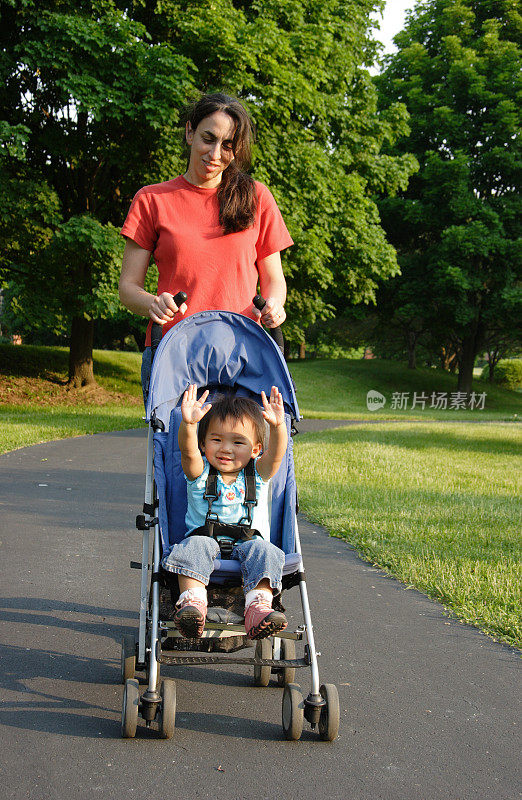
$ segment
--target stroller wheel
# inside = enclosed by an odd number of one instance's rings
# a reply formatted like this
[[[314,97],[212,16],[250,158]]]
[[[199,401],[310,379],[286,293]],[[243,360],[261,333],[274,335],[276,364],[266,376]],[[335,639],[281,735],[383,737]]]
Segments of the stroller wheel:
[[[285,686],[283,694],[282,707],[282,723],[284,735],[287,740],[296,741],[300,739],[302,733],[304,716],[304,705],[302,693],[299,685],[293,683]]]
[[[279,686],[285,686],[295,681],[295,668],[290,667],[286,667],[280,669],[276,668],[277,672],[277,682]],[[295,641],[288,639],[281,639],[281,659],[295,659],[296,657]]]
[[[122,711],[121,728],[121,736],[124,738],[134,738],[137,728],[139,705],[139,685],[137,680],[133,679],[128,679],[125,684],[124,690]]]
[[[268,686],[271,674],[271,666],[260,666],[254,665],[254,686],[264,687]],[[271,637],[257,641],[255,651],[255,657],[262,659],[272,659],[272,642]]]
[[[133,679],[135,675],[136,655],[136,649],[134,637],[133,635],[126,635],[122,637],[121,664],[121,683],[124,684],[129,679]]]
[[[162,682],[161,691],[162,702],[159,712],[159,731],[161,738],[167,739],[172,737],[175,729],[176,701],[176,688],[175,681],[167,679]]]
[[[321,711],[320,717],[318,725],[320,739],[324,741],[332,741],[337,738],[340,720],[340,712],[338,692],[336,686],[332,684],[326,684],[320,686],[320,694],[325,699],[326,704]]]

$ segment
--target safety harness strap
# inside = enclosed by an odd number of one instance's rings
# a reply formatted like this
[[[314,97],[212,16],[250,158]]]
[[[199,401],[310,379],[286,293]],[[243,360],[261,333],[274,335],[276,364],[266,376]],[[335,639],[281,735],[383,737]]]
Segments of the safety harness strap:
[[[244,469],[245,489],[245,497],[243,503],[246,507],[247,511],[247,517],[242,517],[238,524],[245,524],[251,527],[253,508],[257,505],[256,492],[255,462],[251,458]],[[205,492],[203,496],[208,503],[208,509],[206,517],[206,523],[213,521],[219,522],[219,518],[212,510],[212,504],[218,497],[217,483],[218,471],[213,465],[209,465],[209,471],[206,482]]]
[[[221,523],[217,514],[212,511],[212,504],[218,497],[217,483],[218,471],[210,464],[206,483],[205,492],[203,496],[209,503],[204,526],[193,531],[188,535],[206,535],[214,538],[218,542],[222,558],[229,558],[236,542],[247,541],[253,538],[262,538],[260,532],[252,528],[252,520],[253,508],[257,505],[256,490],[255,463],[252,458],[244,468],[245,488],[245,497],[243,503],[247,510],[247,517],[243,516],[236,524]]]

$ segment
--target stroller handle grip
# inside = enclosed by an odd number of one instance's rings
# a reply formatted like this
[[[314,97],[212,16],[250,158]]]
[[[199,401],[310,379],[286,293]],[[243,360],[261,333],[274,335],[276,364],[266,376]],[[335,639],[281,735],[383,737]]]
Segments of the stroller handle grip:
[[[284,340],[281,327],[279,326],[275,328],[269,328],[268,331],[271,336],[280,349],[283,354],[284,352]],[[261,295],[257,294],[253,299],[253,304],[260,312],[265,307],[266,301]]]
[[[163,326],[158,323],[153,323],[151,329],[151,353],[153,359],[157,348],[161,341],[163,330]],[[178,307],[182,305],[187,299],[187,293],[180,291],[175,295],[173,296],[173,300]]]
[[[151,349],[153,358],[162,338],[163,326],[157,323],[153,323],[151,329]],[[282,352],[284,352],[284,341],[280,325],[279,327],[267,329],[268,331]],[[182,291],[173,296],[174,301],[178,307],[187,301],[187,294]],[[260,311],[264,308],[266,301],[262,296],[258,294],[253,299],[253,305]]]

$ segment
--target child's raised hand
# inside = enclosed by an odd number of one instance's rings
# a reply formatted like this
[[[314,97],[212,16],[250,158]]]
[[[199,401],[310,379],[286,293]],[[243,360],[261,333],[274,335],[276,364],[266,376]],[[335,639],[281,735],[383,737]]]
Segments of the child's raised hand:
[[[283,399],[281,394],[276,386],[272,386],[270,397],[268,400],[264,392],[261,392],[261,397],[264,409],[263,415],[271,427],[277,427],[285,422],[285,417]]]
[[[182,419],[187,424],[194,424],[199,422],[211,408],[211,404],[207,404],[204,408],[203,405],[209,393],[208,389],[204,392],[199,401],[197,399],[197,385],[193,384],[188,387],[183,396],[181,407]]]

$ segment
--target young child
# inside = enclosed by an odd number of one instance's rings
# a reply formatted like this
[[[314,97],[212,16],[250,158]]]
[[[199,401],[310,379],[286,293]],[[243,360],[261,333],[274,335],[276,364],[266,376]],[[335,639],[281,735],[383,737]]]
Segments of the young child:
[[[163,568],[178,575],[180,595],[176,605],[175,622],[182,635],[189,638],[199,638],[203,632],[207,610],[207,586],[219,548],[218,542],[211,536],[189,534],[205,524],[209,503],[203,497],[211,464],[217,471],[217,498],[212,504],[212,516],[217,515],[221,523],[235,524],[248,515],[245,505],[245,467],[254,458],[257,504],[253,512],[252,527],[262,535],[235,544],[231,557],[240,561],[245,595],[245,626],[249,639],[260,639],[284,629],[287,624],[285,615],[272,609],[273,594],[280,594],[284,553],[270,542],[270,525],[268,517],[268,481],[277,471],[286,452],[287,436],[282,395],[273,385],[269,400],[262,391],[263,411],[254,400],[232,396],[221,397],[213,404],[204,405],[208,391],[197,401],[197,386],[192,384],[184,394],[181,406],[182,419],[178,436],[182,466],[187,482],[187,535],[183,541],[174,545],[162,561]],[[269,443],[263,451],[265,419],[270,427]]]

